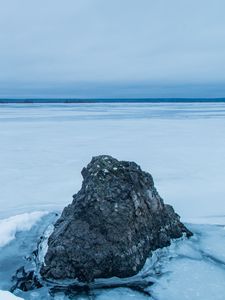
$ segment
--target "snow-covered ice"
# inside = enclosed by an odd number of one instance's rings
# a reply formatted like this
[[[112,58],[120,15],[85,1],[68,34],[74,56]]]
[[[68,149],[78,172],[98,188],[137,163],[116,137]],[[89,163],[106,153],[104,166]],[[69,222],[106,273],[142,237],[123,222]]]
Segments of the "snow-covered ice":
[[[71,197],[80,187],[82,179],[80,173],[81,169],[89,162],[92,156],[100,154],[110,154],[120,159],[136,161],[145,170],[150,172],[154,177],[156,186],[166,202],[171,203],[184,220],[193,217],[225,215],[225,191],[224,187],[225,169],[225,103],[184,103],[154,104],[150,103],[130,104],[97,104],[17,105],[0,105],[0,164],[1,168],[0,177],[0,218],[7,217],[17,214],[37,210],[62,208],[71,201]]]
[[[224,226],[191,224],[186,224],[195,234],[189,239],[183,238],[173,241],[171,246],[157,250],[147,261],[142,271],[137,275],[139,279],[144,276],[154,283],[146,290],[152,295],[150,296],[140,292],[126,288],[105,289],[93,291],[91,295],[92,299],[101,300],[119,299],[166,300],[178,300],[182,299],[191,300],[224,300],[225,274],[225,259],[224,255],[225,243],[225,231]],[[12,284],[10,277],[24,261],[24,256],[29,255],[36,245],[37,240],[44,228],[48,231],[48,227],[50,220],[52,223],[52,215],[47,215],[42,217],[42,222],[35,225],[27,232],[23,231],[19,236],[4,247],[0,249],[0,289],[4,290],[9,289]],[[58,294],[53,298],[48,294],[45,287],[34,291],[26,292],[17,291],[17,295],[27,300],[70,300],[66,295]],[[73,298],[74,299],[90,299],[90,295],[84,293]],[[1,267],[8,263],[7,270]]]
[[[146,297],[145,297],[141,294],[135,291],[129,290],[131,289],[121,288],[117,288],[119,289],[114,289],[107,291],[107,290],[102,293],[99,293],[99,295],[96,295],[96,300],[111,300],[115,299],[132,300],[143,300],[148,298]]]
[[[100,104],[4,105],[0,106],[0,241],[0,300],[17,299],[5,291],[11,289],[11,275],[24,263],[24,257],[35,249],[37,239],[54,219],[54,214],[45,215],[46,211],[59,211],[72,200],[72,195],[80,188],[82,179],[80,173],[81,169],[89,162],[92,156],[100,154],[109,154],[123,160],[134,160],[153,175],[157,189],[166,202],[172,204],[183,220],[193,224],[187,224],[195,234],[190,240],[182,239],[173,242],[171,246],[157,251],[148,260],[142,272],[151,278],[154,284],[148,288],[153,297],[125,288],[98,291],[92,296],[97,300],[122,299],[179,300],[225,300],[225,191],[224,185],[225,175],[225,103],[218,103],[120,104]],[[44,288],[26,293],[18,292],[19,297],[26,300],[48,300],[52,299]],[[55,295],[55,300],[67,300],[68,298],[62,295]],[[80,295],[75,299],[89,299],[87,295]]]
[[[30,230],[33,225],[44,215],[48,212],[46,212],[36,211],[38,212],[26,213],[10,217],[9,218],[0,220],[0,247],[4,246],[8,243],[15,238],[15,234],[19,231],[23,231]]]
[[[225,278],[225,262],[224,258],[225,240],[225,232],[224,227],[211,225],[189,225],[190,228],[196,235],[189,240],[183,241],[174,241],[170,247],[158,251],[159,260],[157,262],[161,275],[157,279],[155,284],[150,289],[154,299],[160,300],[164,300],[168,299],[173,300],[183,299],[192,300],[209,300],[213,299],[220,300],[224,300]]]
[[[23,300],[22,298],[18,297],[7,291],[0,291],[0,300]]]

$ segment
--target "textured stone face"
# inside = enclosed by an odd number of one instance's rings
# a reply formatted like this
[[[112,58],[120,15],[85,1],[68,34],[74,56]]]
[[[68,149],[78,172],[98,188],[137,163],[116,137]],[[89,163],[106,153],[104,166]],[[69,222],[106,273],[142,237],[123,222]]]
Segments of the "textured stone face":
[[[45,264],[41,269],[41,273],[44,278],[62,279],[77,278],[82,281],[91,281],[96,278],[108,278],[113,276],[122,277],[128,277],[134,275],[141,269],[152,250],[166,246],[170,244],[171,239],[181,237],[184,233],[188,236],[193,235],[181,222],[171,206],[164,204],[156,189],[151,175],[145,172],[134,162],[119,161],[109,156],[96,156],[82,171],[83,181],[81,190],[73,197],[73,202],[64,209],[61,216],[56,223],[54,231],[48,241],[48,249],[45,259]]]

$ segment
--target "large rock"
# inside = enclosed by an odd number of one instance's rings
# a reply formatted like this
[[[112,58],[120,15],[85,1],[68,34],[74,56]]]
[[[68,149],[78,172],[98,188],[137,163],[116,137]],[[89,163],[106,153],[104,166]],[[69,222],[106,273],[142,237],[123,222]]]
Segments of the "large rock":
[[[93,158],[86,168],[82,170],[83,181],[81,190],[73,196],[73,202],[64,209],[61,216],[56,223],[54,230],[48,241],[48,249],[45,259],[45,263],[41,269],[42,277],[50,279],[58,279],[77,278],[82,281],[91,281],[96,278],[106,278],[114,276],[121,277],[128,277],[137,273],[143,266],[151,251],[169,245],[171,240],[180,237],[184,234],[191,236],[192,234],[180,221],[178,216],[170,205],[164,204],[156,189],[151,174],[144,172],[135,162],[119,161],[110,156],[98,156]]]

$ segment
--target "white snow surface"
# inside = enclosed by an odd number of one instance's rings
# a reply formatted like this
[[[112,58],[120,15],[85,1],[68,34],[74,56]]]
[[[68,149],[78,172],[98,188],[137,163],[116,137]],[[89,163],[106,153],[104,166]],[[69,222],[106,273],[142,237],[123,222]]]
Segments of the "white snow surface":
[[[13,252],[13,243],[9,244],[19,231],[33,230],[39,219],[48,211],[61,209],[72,200],[72,195],[80,189],[82,178],[80,172],[93,156],[101,154],[109,154],[119,159],[136,161],[146,171],[152,174],[157,188],[166,203],[172,204],[184,221],[192,223],[187,225],[195,234],[191,239],[182,239],[174,241],[170,247],[158,250],[149,258],[140,274],[147,274],[154,283],[149,289],[152,297],[124,288],[99,291],[94,299],[100,300],[121,299],[178,300],[224,300],[225,280],[225,164],[225,103],[148,104],[117,104],[35,105],[0,105],[0,167],[0,247],[2,259],[8,255],[3,250]],[[25,300],[39,299],[48,299],[45,290],[39,289],[29,294],[20,293]],[[4,290],[12,283],[3,282],[8,271],[3,262],[0,268],[0,288]],[[0,300],[21,299],[5,291],[0,291]],[[30,242],[25,233],[20,242],[25,248]],[[56,295],[54,299],[65,300],[69,298],[63,295]],[[89,299],[84,295],[78,295],[76,299]]]
[[[4,246],[14,239],[17,232],[19,231],[23,231],[30,230],[35,223],[43,216],[48,212],[38,211],[37,212],[27,213],[22,214],[10,217],[9,218],[0,220],[0,247]]]
[[[166,202],[172,204],[183,220],[205,216],[225,215],[225,191],[224,187],[225,171],[225,103],[137,103],[131,104],[65,104],[39,105],[35,104],[5,105],[0,105],[0,139],[1,143],[0,152],[0,218],[31,211],[46,209],[61,209],[72,201],[72,195],[80,189],[82,178],[80,173],[82,168],[89,162],[92,156],[103,154],[109,154],[119,159],[136,161],[146,171],[150,172],[153,176],[157,189]]]
[[[18,297],[7,291],[1,291],[0,289],[0,300],[23,300],[22,298]]]

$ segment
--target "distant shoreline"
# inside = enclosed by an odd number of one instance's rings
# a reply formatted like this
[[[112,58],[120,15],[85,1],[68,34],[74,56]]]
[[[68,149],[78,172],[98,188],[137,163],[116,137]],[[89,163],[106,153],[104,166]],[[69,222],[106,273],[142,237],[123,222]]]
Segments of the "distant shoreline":
[[[61,104],[59,103],[66,104],[79,104],[104,103],[216,103],[221,103],[225,102],[225,98],[143,98],[137,99],[139,98],[115,99],[66,99],[68,98],[62,99],[55,99],[53,98],[45,99],[41,98],[43,99],[0,99],[0,104]]]

